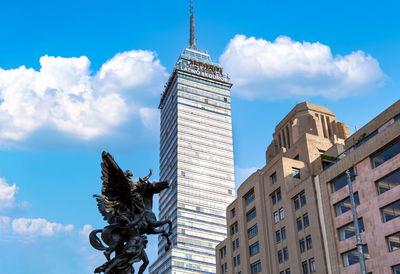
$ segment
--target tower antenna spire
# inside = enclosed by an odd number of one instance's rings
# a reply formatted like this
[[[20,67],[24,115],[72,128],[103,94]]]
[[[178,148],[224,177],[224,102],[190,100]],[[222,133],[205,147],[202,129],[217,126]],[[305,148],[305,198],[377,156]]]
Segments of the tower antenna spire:
[[[193,0],[190,0],[190,39],[189,44],[191,49],[197,49],[196,44],[195,26],[195,17],[193,13]]]

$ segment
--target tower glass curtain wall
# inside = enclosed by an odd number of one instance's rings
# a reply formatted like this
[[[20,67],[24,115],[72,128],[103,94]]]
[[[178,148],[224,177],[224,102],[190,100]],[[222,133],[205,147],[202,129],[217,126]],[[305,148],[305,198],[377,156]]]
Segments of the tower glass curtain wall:
[[[233,155],[230,89],[232,85],[227,75],[223,73],[222,68],[219,64],[212,62],[210,55],[193,48],[188,47],[182,52],[162,95],[159,107],[161,111],[160,150],[160,179],[170,181],[170,188],[160,194],[159,219],[171,219],[173,223],[172,248],[165,252],[165,241],[160,236],[158,247],[158,260],[150,267],[150,273],[216,273],[215,246],[226,237],[226,208],[235,198],[234,168]]]

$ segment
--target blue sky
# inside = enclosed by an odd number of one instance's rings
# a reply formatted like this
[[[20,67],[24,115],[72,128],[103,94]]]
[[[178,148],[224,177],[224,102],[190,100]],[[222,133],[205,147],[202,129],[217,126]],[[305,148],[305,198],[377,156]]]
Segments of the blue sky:
[[[0,3],[0,267],[0,274],[39,273],[90,273],[104,259],[87,244],[87,232],[91,227],[98,228],[105,226],[91,195],[100,192],[100,161],[102,149],[111,152],[123,169],[131,169],[135,177],[146,176],[149,167],[155,170],[153,179],[158,179],[158,111],[159,94],[181,51],[188,43],[189,1],[19,1]],[[237,186],[252,170],[265,164],[265,152],[276,124],[299,102],[307,101],[329,107],[353,132],[399,99],[400,81],[400,33],[399,2],[395,1],[333,1],[203,1],[195,1],[197,45],[210,53],[214,60],[221,62],[232,77],[232,110],[235,164],[237,171]],[[149,244],[148,252],[153,261],[156,253],[155,238]]]

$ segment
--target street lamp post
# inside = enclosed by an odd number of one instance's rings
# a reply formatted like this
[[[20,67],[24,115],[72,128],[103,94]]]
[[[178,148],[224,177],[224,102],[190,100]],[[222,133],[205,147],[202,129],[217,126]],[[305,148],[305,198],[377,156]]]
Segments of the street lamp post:
[[[353,217],[353,221],[356,235],[356,245],[358,250],[359,260],[360,262],[361,274],[366,274],[366,269],[364,255],[362,242],[359,229],[358,220],[354,198],[354,194],[353,190],[352,183],[350,176],[350,170],[348,169],[346,170],[347,180],[350,196],[351,208]]]

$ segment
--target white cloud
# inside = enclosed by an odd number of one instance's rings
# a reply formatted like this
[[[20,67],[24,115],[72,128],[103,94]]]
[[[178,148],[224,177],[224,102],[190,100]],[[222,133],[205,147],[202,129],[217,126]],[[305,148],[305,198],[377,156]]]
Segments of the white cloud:
[[[236,35],[229,43],[226,49],[219,59],[221,63],[230,75],[234,84],[234,91],[240,95],[252,99],[262,97],[276,98],[321,96],[329,98],[342,98],[369,90],[381,85],[385,76],[382,71],[377,60],[360,50],[344,56],[339,55],[333,56],[330,47],[317,42],[313,43],[292,41],[289,37],[281,36],[272,42],[241,35]]]
[[[238,166],[235,166],[235,173],[236,189],[252,174],[259,168],[255,167],[242,168]]]
[[[94,229],[93,228],[90,224],[87,224],[83,226],[81,230],[79,230],[79,234],[86,242],[89,237],[90,232]]]
[[[34,219],[26,218],[19,218],[13,220],[11,224],[12,228],[15,233],[22,234],[28,236],[52,236],[58,232],[71,232],[74,228],[74,226],[70,224],[65,226],[61,224],[53,222],[50,222],[45,219],[41,218]]]
[[[7,208],[13,208],[15,205],[15,195],[17,191],[17,187],[14,183],[14,185],[10,185],[2,178],[0,178],[0,210]]]
[[[7,216],[0,216],[0,232],[2,232],[7,231],[10,225],[11,218]]]
[[[157,109],[153,108],[141,108],[140,111],[140,115],[142,123],[145,127],[153,131],[157,130],[159,128],[160,124],[160,117],[159,112]]]
[[[4,70],[0,68],[0,141],[10,140],[15,141],[22,140],[42,128],[54,130],[87,140],[110,133],[112,129],[122,124],[133,116],[138,115],[142,97],[155,94],[155,89],[159,92],[167,76],[165,70],[153,52],[138,50],[132,50],[127,52],[119,53],[105,63],[97,73],[93,74],[90,70],[90,60],[84,56],[77,58],[68,58],[44,56],[40,58],[40,71],[22,66],[16,69]]]

